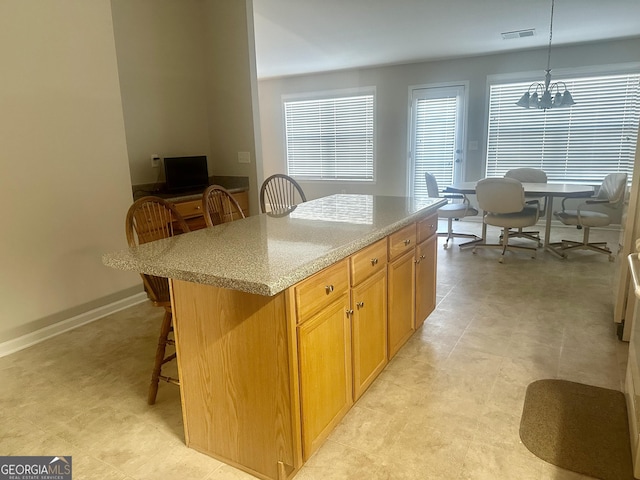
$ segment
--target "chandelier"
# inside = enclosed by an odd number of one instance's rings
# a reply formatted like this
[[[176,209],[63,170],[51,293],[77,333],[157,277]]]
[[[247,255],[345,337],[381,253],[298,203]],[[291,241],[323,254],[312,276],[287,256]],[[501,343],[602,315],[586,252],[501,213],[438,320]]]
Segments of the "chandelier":
[[[547,66],[544,83],[533,82],[528,89],[516,104],[521,107],[541,109],[545,111],[552,108],[567,107],[576,104],[573,99],[564,82],[559,82],[551,83],[551,75],[550,62],[553,22],[554,0],[551,1],[551,13],[550,30],[548,51]]]

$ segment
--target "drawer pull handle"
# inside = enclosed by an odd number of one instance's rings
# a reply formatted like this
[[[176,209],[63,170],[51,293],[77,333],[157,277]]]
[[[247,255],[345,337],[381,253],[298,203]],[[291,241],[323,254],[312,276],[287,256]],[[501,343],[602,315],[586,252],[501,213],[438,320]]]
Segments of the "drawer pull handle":
[[[404,240],[405,247],[406,246],[408,246],[411,242],[411,240],[409,239],[408,239]]]
[[[364,307],[364,302],[357,302],[357,304],[356,304],[359,309]]]
[[[372,266],[374,266],[378,264],[378,258],[372,258],[371,261]]]
[[[201,208],[201,207],[199,204],[197,207],[196,205],[196,210],[200,210]]]
[[[327,285],[326,287],[325,285],[326,294],[329,294],[334,291],[334,286],[332,285]]]

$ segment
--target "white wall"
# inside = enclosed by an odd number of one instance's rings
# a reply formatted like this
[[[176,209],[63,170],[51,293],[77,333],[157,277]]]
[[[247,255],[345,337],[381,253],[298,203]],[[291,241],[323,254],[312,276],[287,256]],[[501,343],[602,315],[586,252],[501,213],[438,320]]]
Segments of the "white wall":
[[[215,174],[227,176],[245,176],[249,178],[250,198],[250,212],[259,213],[256,159],[255,130],[260,126],[254,124],[254,100],[257,83],[255,71],[255,49],[253,43],[252,0],[223,1],[219,0],[206,0],[205,4],[206,34],[207,82],[211,152],[216,161]],[[238,163],[238,152],[250,152],[250,163]]]
[[[150,156],[157,152],[161,157],[202,154],[207,154],[210,175],[248,177],[251,196],[250,211],[258,212],[254,115],[254,92],[257,88],[253,39],[252,0],[111,0],[130,167],[133,184],[153,183],[164,178],[163,170],[151,168]],[[250,164],[238,163],[238,152],[250,152]]]
[[[208,156],[210,174],[218,167],[210,152],[206,70],[205,20],[202,0],[111,0],[113,13],[114,30],[132,184],[153,183],[164,178],[163,168],[151,168],[150,156],[156,153],[162,157],[203,154]]]
[[[2,63],[0,78],[0,139],[1,151],[0,201],[4,206],[2,235],[0,239],[0,292],[0,341],[11,339],[109,298],[126,289],[139,290],[139,275],[114,270],[101,265],[103,252],[125,248],[124,217],[131,200],[130,181],[109,0],[58,0],[54,2],[13,0],[3,0],[0,4],[0,56]]]
[[[273,173],[286,172],[281,95],[368,86],[376,86],[377,116],[377,181],[375,185],[335,182],[301,182],[308,198],[315,198],[344,190],[350,193],[369,193],[385,195],[404,195],[406,191],[409,86],[466,81],[469,85],[467,141],[478,141],[479,150],[466,152],[465,176],[467,180],[480,179],[484,174],[487,104],[487,75],[539,71],[542,81],[546,64],[546,49],[452,60],[341,71],[321,74],[259,80],[259,102],[262,134],[263,172],[265,177]],[[552,69],[573,68],[640,61],[640,38],[630,40],[554,48],[552,52]]]

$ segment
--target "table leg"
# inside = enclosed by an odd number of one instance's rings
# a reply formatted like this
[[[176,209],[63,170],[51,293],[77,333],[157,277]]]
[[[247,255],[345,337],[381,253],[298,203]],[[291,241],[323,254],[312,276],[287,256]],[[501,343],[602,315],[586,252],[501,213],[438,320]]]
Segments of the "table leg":
[[[545,199],[546,204],[545,205],[546,212],[544,241],[543,246],[544,250],[548,251],[553,254],[560,258],[564,258],[564,256],[551,246],[550,238],[551,222],[552,217],[553,213],[553,196],[546,196]]]

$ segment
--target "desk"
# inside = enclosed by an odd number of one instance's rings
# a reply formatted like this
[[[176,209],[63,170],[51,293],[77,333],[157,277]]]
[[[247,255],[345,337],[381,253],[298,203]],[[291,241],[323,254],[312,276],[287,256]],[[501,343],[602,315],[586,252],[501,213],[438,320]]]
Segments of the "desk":
[[[594,191],[593,187],[589,186],[574,184],[532,183],[522,183],[526,195],[545,197],[545,213],[546,217],[544,239],[544,249],[560,257],[561,255],[549,245],[550,236],[551,220],[553,212],[553,201],[554,197],[583,197],[593,195]],[[477,181],[471,182],[462,182],[445,187],[445,192],[449,193],[470,194],[475,194]],[[483,225],[483,239],[485,235],[485,228]]]

